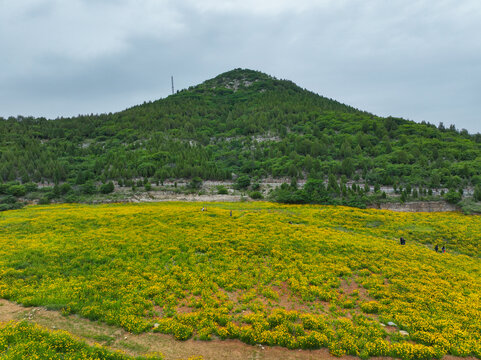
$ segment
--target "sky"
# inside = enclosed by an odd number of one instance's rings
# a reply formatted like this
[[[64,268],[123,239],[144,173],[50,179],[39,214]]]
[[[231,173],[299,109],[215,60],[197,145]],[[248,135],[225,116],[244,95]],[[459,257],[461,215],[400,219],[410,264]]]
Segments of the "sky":
[[[475,0],[246,0],[0,0],[0,117],[21,115],[52,118],[120,111],[134,105],[168,96],[171,91],[171,75],[176,89],[187,88],[235,68],[246,68],[261,71],[281,79],[288,79],[307,89],[377,115],[401,117],[419,122],[454,124],[457,129],[466,129],[471,133],[481,132],[481,1]]]

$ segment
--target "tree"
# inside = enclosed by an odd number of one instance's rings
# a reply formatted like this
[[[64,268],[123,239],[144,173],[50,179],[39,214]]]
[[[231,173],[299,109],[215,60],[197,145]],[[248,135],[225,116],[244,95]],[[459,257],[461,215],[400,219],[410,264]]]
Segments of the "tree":
[[[106,194],[112,193],[114,190],[114,185],[112,181],[109,182],[109,183],[101,185],[100,190],[101,193]]]
[[[225,195],[228,194],[228,190],[225,186],[221,185],[217,186],[218,195],[219,194]]]
[[[461,199],[461,194],[458,192],[452,189],[450,189],[444,196],[445,200],[450,203],[453,204],[457,204]]]
[[[189,187],[193,189],[200,189],[202,185],[202,180],[201,178],[197,176],[198,177],[194,177],[189,184]]]
[[[262,199],[263,197],[262,193],[258,191],[253,191],[249,193],[249,195],[252,199],[256,200],[258,199]]]
[[[475,187],[473,196],[476,201],[481,201],[481,185],[477,184],[479,185],[475,185],[477,186]]]
[[[366,182],[364,185],[364,191],[366,194],[370,192],[370,187],[368,183]]]
[[[347,157],[342,161],[341,166],[342,173],[349,177],[351,177],[354,170],[354,164],[352,158],[348,157]]]
[[[339,195],[340,193],[340,188],[337,182],[337,180],[334,174],[330,173],[328,177],[328,185],[327,187],[329,192],[331,192]]]
[[[235,188],[239,190],[247,189],[250,185],[250,177],[246,175],[243,175],[238,177],[235,184]]]
[[[27,193],[26,192],[25,186],[21,185],[12,185],[8,188],[7,193],[9,194],[17,197],[21,196],[23,196]]]
[[[418,191],[415,187],[412,192],[412,194],[413,198],[417,198],[418,196]]]
[[[82,193],[89,195],[95,194],[97,191],[97,189],[93,181],[91,180],[89,180],[83,184],[81,189],[82,191]]]

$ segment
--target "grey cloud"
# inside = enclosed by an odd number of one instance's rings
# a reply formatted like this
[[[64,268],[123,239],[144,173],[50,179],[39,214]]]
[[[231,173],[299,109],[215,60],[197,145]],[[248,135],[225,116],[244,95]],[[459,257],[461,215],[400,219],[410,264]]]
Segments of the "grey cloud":
[[[476,1],[419,1],[408,3],[401,1],[302,1],[297,9],[288,1],[268,2],[256,7],[256,1],[248,1],[241,5],[233,1],[220,3],[216,0],[203,2],[183,1],[163,1],[161,6],[150,0],[140,1],[144,8],[133,8],[134,1],[113,2],[108,0],[100,2],[73,0],[85,20],[89,9],[97,9],[85,34],[72,29],[53,37],[59,41],[47,46],[33,37],[36,27],[47,27],[39,33],[46,37],[55,27],[45,23],[44,17],[65,26],[55,15],[69,13],[68,7],[48,9],[56,2],[43,1],[29,15],[34,25],[24,30],[20,24],[23,20],[12,18],[7,22],[17,33],[6,35],[5,25],[0,25],[0,50],[8,50],[9,56],[0,60],[0,116],[23,114],[44,115],[50,117],[83,113],[116,111],[135,104],[165,96],[170,93],[170,75],[174,75],[176,88],[184,88],[236,67],[253,68],[281,78],[287,78],[310,90],[380,115],[402,116],[417,121],[453,123],[472,132],[481,131],[480,113],[481,45],[476,36],[481,32],[480,7]],[[107,17],[106,9],[110,9],[110,17],[102,26],[102,19]]]

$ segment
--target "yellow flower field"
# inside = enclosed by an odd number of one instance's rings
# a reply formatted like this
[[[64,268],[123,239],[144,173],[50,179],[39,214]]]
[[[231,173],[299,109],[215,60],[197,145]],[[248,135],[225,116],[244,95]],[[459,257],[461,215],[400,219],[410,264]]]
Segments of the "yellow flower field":
[[[396,213],[385,211],[323,206],[288,206],[266,203],[229,203],[207,204],[207,211],[201,212],[202,204],[190,203],[36,206],[0,214],[0,297],[28,305],[39,305],[120,326],[134,333],[153,330],[171,334],[180,340],[188,339],[235,338],[247,343],[277,345],[293,349],[328,347],[333,355],[353,354],[365,359],[371,356],[387,355],[405,359],[424,359],[439,358],[446,354],[481,357],[481,218],[453,213]],[[447,247],[447,253],[437,253],[432,249],[435,244]],[[407,239],[407,246],[398,245],[401,236]]]
[[[63,331],[50,331],[38,325],[25,322],[8,322],[10,323],[0,324],[0,357],[4,360],[17,360],[24,359],[32,360],[36,359],[41,360],[132,360],[162,360],[163,356],[159,354],[152,354],[135,358],[118,351],[114,352],[104,347],[98,345],[94,346],[89,346],[83,342],[75,339],[67,333]]]

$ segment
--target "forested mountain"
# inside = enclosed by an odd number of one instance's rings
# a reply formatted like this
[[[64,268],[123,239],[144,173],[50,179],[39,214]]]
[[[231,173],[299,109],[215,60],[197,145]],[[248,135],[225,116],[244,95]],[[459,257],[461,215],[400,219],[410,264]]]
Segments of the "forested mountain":
[[[448,128],[391,117],[383,118],[351,107],[300,88],[290,81],[280,80],[256,71],[237,69],[163,99],[138,105],[121,112],[50,120],[43,118],[23,117],[0,119],[0,182],[38,183],[47,182],[59,184],[67,182],[73,186],[84,184],[88,181],[130,183],[133,179],[148,178],[153,181],[168,179],[193,178],[227,180],[243,175],[259,179],[268,177],[281,178],[341,179],[381,186],[436,188],[443,187],[457,190],[481,184],[481,135],[456,130],[453,125]]]

